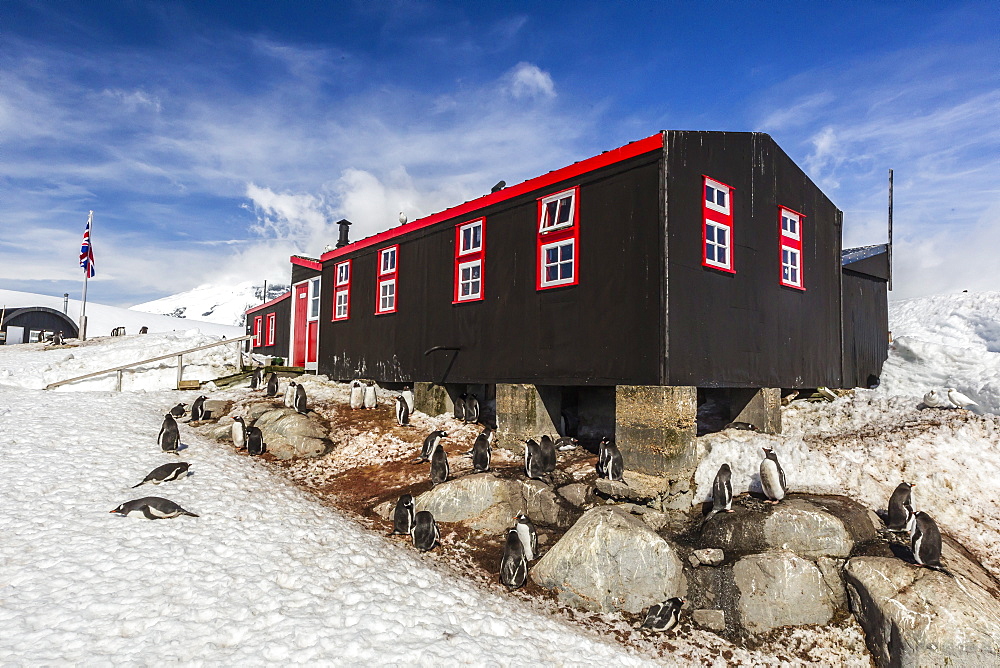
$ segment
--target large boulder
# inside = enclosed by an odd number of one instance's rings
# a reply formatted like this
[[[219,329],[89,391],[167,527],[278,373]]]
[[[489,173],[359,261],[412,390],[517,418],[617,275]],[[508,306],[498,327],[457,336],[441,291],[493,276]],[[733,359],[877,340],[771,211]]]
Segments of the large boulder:
[[[467,522],[472,529],[494,533],[498,533],[513,525],[513,516],[525,509],[517,486],[510,481],[502,481],[489,472],[461,477],[447,481],[418,496],[414,501],[416,511],[429,510],[439,522]]]
[[[261,430],[268,452],[280,459],[288,459],[319,456],[325,451],[327,432],[318,422],[289,408],[276,408],[268,411],[260,415],[253,424]]]
[[[538,480],[519,481],[514,482],[518,485],[523,504],[524,512],[533,522],[563,528],[571,526],[580,513],[575,508],[556,493],[553,488]]]
[[[968,567],[956,563],[963,558],[952,551],[945,553],[945,564],[953,570],[953,575],[919,567],[894,557],[865,556],[849,559],[845,569],[845,578],[852,608],[866,635],[866,642],[878,666],[961,666],[965,668],[1000,665],[1000,604],[995,593],[980,584],[980,576],[974,579],[962,574]]]
[[[637,613],[667,598],[683,594],[686,587],[682,563],[673,546],[650,529],[639,519],[614,506],[605,506],[592,509],[583,515],[531,570],[531,578],[542,587],[554,590],[562,601],[577,607],[603,612],[621,610]]]
[[[790,551],[779,551],[743,556],[733,567],[734,582],[739,592],[739,606],[740,620],[743,628],[753,633],[762,633],[778,627],[828,623],[834,617],[835,605],[831,591],[819,568],[811,561],[798,556]]]

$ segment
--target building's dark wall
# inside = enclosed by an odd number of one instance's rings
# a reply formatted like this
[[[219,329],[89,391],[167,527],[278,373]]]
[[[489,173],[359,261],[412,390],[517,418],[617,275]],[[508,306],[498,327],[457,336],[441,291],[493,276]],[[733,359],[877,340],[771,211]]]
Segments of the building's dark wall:
[[[518,382],[563,385],[658,384],[661,333],[660,328],[661,227],[660,223],[660,155],[658,150],[399,237],[398,274],[398,313],[375,316],[377,246],[325,261],[322,295],[319,372],[343,379],[361,376],[383,381],[426,381],[460,383]],[[537,198],[580,184],[579,285],[536,291]],[[453,305],[455,225],[486,215],[484,301]],[[332,323],[334,265],[349,257],[352,261],[350,320]],[[461,346],[461,351],[423,352],[435,346]]]
[[[7,325],[24,328],[22,344],[28,342],[31,330],[53,332],[62,331],[64,338],[74,338],[78,336],[78,326],[66,315],[59,311],[45,307],[25,307],[16,309],[8,309],[2,323],[2,331],[7,331]]]
[[[854,271],[845,267],[843,271],[843,378],[841,387],[869,387],[877,383],[884,363],[887,358],[888,347],[887,283],[884,278]]]
[[[251,352],[278,357],[287,358],[289,353],[290,333],[290,308],[292,300],[290,297],[285,297],[267,307],[248,313],[246,317],[246,334],[253,334],[253,325],[255,317],[262,316],[262,327],[260,341],[262,345],[266,338],[267,316],[270,312],[276,314],[275,331],[275,343],[270,346],[263,345],[251,348]]]
[[[704,387],[798,387],[839,386],[841,370],[840,283],[841,213],[767,134],[756,133],[690,132],[671,131],[666,136],[668,324],[667,369],[665,385],[690,385]],[[702,267],[702,231],[703,174],[735,188],[733,274]],[[778,205],[804,213],[803,266],[804,291],[780,285]]]
[[[299,282],[313,278],[320,275],[320,271],[292,263],[291,268],[291,281],[292,285]]]

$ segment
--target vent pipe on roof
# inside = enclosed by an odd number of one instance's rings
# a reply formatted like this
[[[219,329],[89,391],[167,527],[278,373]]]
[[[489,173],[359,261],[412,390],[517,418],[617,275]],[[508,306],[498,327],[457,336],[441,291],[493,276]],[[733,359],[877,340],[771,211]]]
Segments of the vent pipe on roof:
[[[502,180],[495,184],[491,190],[491,194],[499,191],[506,187],[506,181]]]
[[[340,248],[350,244],[348,236],[349,232],[349,227],[352,223],[346,219],[342,219],[338,221],[339,231],[339,238],[335,248]]]
[[[64,293],[64,299],[63,310],[64,314],[68,314],[68,301],[69,293]]]

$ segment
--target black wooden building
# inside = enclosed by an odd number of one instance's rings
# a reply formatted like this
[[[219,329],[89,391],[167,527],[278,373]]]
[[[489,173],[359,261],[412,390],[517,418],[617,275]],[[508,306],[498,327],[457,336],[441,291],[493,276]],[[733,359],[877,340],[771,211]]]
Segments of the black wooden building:
[[[250,341],[250,352],[275,357],[287,358],[289,349],[290,335],[289,318],[291,299],[291,292],[287,292],[274,299],[246,311],[246,333],[254,336]]]
[[[844,362],[842,385],[846,387],[871,387],[878,384],[882,367],[887,358],[889,341],[888,322],[887,286],[890,273],[889,253],[887,243],[850,249],[842,251],[843,339]]]
[[[886,340],[870,326],[844,328],[841,259],[842,213],[768,135],[761,133],[666,131],[323,254],[318,371],[336,378],[370,377],[382,382],[430,381],[463,384],[521,383],[556,386],[692,386],[702,388],[797,388],[853,386],[874,367],[857,370],[858,354],[845,355],[845,347],[876,350]]]
[[[74,338],[78,336],[78,326],[69,316],[62,312],[48,307],[21,307],[6,310],[0,323],[0,330],[3,334],[4,343],[10,344],[36,342],[41,341],[57,332],[61,332],[64,338]]]
[[[252,352],[282,358],[286,365],[316,370],[319,329],[321,263],[316,259],[296,255],[290,257],[291,273],[291,290],[265,303],[245,311],[246,332],[253,335],[250,348]]]

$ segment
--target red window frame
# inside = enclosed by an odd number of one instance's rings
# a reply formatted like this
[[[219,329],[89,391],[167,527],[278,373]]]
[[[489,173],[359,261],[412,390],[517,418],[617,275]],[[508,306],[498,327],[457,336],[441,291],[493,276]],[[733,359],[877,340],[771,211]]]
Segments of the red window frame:
[[[803,244],[805,215],[789,208],[779,205],[778,210],[779,251],[778,256],[779,283],[783,286],[805,291],[803,267]],[[784,249],[796,252],[798,259],[797,269],[798,273],[798,282],[793,282],[784,278]],[[797,235],[792,235],[784,229],[783,220],[787,213],[792,215],[797,222]]]
[[[269,313],[266,315],[265,338],[265,346],[273,346],[275,343],[276,313]]]
[[[485,234],[485,217],[459,223],[456,228],[453,292],[453,304],[461,304],[482,301],[484,297]],[[477,263],[479,267],[479,292],[477,296],[467,296],[463,298],[461,294],[461,272],[463,267]],[[480,241],[479,246],[464,250],[462,244],[463,231],[476,225],[480,226]]]
[[[536,291],[579,285],[579,229],[580,189],[578,185],[537,198],[536,278]],[[572,280],[567,281],[563,280],[545,281],[545,250],[557,244],[563,245],[570,242],[573,248],[572,261]],[[568,193],[572,198],[570,220],[566,223],[546,226],[546,204],[564,199]]]
[[[262,314],[254,317],[254,322],[252,336],[253,334],[252,343],[252,347],[256,348],[260,347],[260,342],[262,330],[263,318]]]
[[[334,293],[333,298],[332,321],[342,321],[350,319],[350,291],[352,268],[352,261],[349,259],[345,261],[337,263],[334,268]],[[338,316],[338,299],[340,295],[344,295],[346,303],[346,313],[342,316]],[[341,278],[341,268],[345,269],[346,277]]]
[[[735,189],[722,181],[702,174],[701,200],[702,204],[702,265],[711,269],[736,274],[733,254],[734,248],[734,197]],[[709,240],[709,226],[725,228],[727,236],[727,263],[721,263],[708,257]],[[722,190],[717,186],[722,186],[726,193],[727,204],[724,208],[716,203],[710,205],[707,199],[707,188],[711,187],[716,191]]]
[[[399,244],[381,248],[377,254],[377,267],[375,303],[375,314],[380,315],[398,312],[398,277],[399,255]],[[393,285],[393,300],[391,309],[381,309],[382,286],[391,282]],[[391,251],[394,253],[394,259],[393,266],[387,269],[383,269],[385,254]]]

